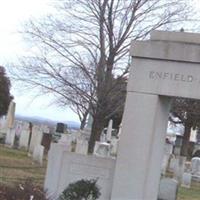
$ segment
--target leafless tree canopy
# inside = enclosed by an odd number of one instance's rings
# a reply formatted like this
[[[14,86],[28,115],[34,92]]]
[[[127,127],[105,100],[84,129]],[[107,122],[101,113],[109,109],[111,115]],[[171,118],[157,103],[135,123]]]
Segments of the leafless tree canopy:
[[[178,30],[183,26],[183,22],[187,21],[191,10],[187,4],[187,0],[106,0],[60,0],[55,3],[57,12],[38,21],[34,20],[29,21],[25,27],[24,36],[33,44],[29,51],[25,57],[21,59],[20,65],[16,67],[15,76],[16,79],[34,87],[38,87],[42,92],[55,94],[58,100],[61,105],[68,105],[79,114],[81,120],[84,120],[84,114],[90,112],[92,113],[94,120],[91,140],[98,140],[104,123],[105,119],[115,112],[122,106],[123,102],[119,101],[115,101],[115,105],[110,105],[111,94],[117,97],[121,91],[116,91],[118,80],[128,75],[128,53],[131,40],[145,39],[151,30],[158,29],[174,29]],[[114,89],[116,92],[113,94]]]

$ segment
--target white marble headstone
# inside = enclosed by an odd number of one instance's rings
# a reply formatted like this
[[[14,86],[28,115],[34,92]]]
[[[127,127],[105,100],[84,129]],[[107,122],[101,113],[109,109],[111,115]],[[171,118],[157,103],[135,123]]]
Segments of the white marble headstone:
[[[12,128],[8,128],[7,131],[6,135],[6,139],[5,143],[8,145],[12,147],[14,145],[15,133],[15,129],[14,128],[10,129]]]
[[[183,173],[182,182],[181,186],[183,187],[190,188],[191,184],[192,176],[190,173]]]
[[[57,142],[60,144],[64,146],[66,151],[70,151],[71,153],[72,149],[72,143],[74,139],[74,137],[70,134],[61,134],[61,137],[59,141]]]
[[[23,129],[21,132],[19,142],[19,147],[28,149],[28,145],[30,133],[31,132],[27,129]]]
[[[75,152],[81,154],[87,155],[88,147],[88,141],[82,140],[76,140],[76,147]]]
[[[35,147],[38,145],[40,145],[42,140],[43,134],[42,130],[40,126],[36,126],[34,125],[32,129],[32,133],[30,145],[29,150],[31,152],[33,152]]]
[[[43,164],[43,160],[44,150],[44,146],[40,145],[36,145],[33,152],[33,160],[37,162],[41,165]]]
[[[109,157],[110,155],[110,144],[105,142],[104,143],[98,142],[96,142],[95,145],[94,151],[94,155],[102,157]]]

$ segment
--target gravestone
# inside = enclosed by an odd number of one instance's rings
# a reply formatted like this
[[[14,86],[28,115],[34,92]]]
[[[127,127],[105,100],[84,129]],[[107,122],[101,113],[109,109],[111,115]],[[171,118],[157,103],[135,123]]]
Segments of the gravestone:
[[[169,161],[170,163],[170,158],[172,154],[173,149],[173,145],[169,143],[165,143],[164,150],[164,155],[162,163],[162,174],[164,175],[166,173],[167,169],[168,168],[170,164]]]
[[[165,178],[161,179],[159,187],[158,200],[176,200],[177,198],[178,186],[178,182],[176,180],[169,178]]]
[[[109,157],[110,155],[110,144],[105,142],[98,142],[98,141],[95,143],[94,152],[93,154],[97,156],[104,157]]]
[[[182,181],[182,177],[185,170],[185,167],[186,157],[180,156],[179,155],[176,159],[174,170],[174,179],[176,179],[180,184]]]
[[[30,143],[29,152],[33,153],[31,152],[33,152],[35,147],[38,145],[40,145],[42,140],[43,134],[43,133],[40,126],[34,125],[32,129],[32,134]]]
[[[59,133],[64,133],[65,126],[64,123],[57,123],[56,128],[56,132]]]
[[[52,134],[51,134],[44,132],[43,135],[41,145],[43,145],[45,147],[45,151],[48,152],[50,148],[50,146],[52,139]]]
[[[122,134],[121,132],[118,152],[112,191],[111,200],[128,200],[132,199],[149,200],[155,200],[157,199],[163,153],[170,104],[172,97],[180,97],[196,99],[200,99],[200,84],[200,35],[198,34],[179,32],[174,32],[152,31],[150,40],[142,41],[132,41],[130,53],[132,57],[132,63],[130,70],[125,108],[122,123]]]
[[[173,154],[170,160],[169,166],[169,170],[170,172],[174,172],[175,167],[176,163],[176,158]]]
[[[37,162],[41,165],[43,164],[43,160],[44,150],[44,146],[40,145],[36,145],[34,148],[33,155],[33,160]]]
[[[117,152],[118,148],[119,139],[115,138],[112,138],[111,141],[110,146],[111,144],[110,154],[111,156],[116,157],[117,156]]]
[[[106,136],[106,140],[110,142],[112,137],[112,130],[113,124],[113,120],[111,120],[113,119],[109,120],[109,124],[108,124]]]
[[[14,121],[15,123],[15,109],[16,105],[15,102],[11,101],[9,105],[8,111],[6,119],[6,127],[7,129],[6,134],[6,138],[5,143],[11,146],[15,145],[14,144],[15,136]]]
[[[23,129],[21,132],[19,142],[19,147],[22,148],[28,149],[28,145],[30,133],[29,129]]]
[[[191,161],[192,173],[193,175],[197,175],[200,176],[200,158],[198,157],[194,157],[194,159],[193,157]]]
[[[97,179],[97,184],[100,188],[101,196],[97,200],[110,200],[112,186],[115,163],[115,159],[111,159],[107,158],[97,157],[93,155],[86,155],[74,153],[65,150],[63,145],[52,143],[50,150],[48,154],[48,163],[46,175],[45,180],[44,188],[47,192],[47,195],[53,195],[53,200],[55,200],[68,185],[78,180],[85,179],[89,180],[92,179]]]
[[[88,141],[84,140],[78,140],[80,139],[76,140],[76,147],[75,152],[81,154],[87,155],[88,149]]]
[[[191,186],[192,177],[191,173],[185,172],[187,173],[183,173],[182,182],[181,186],[186,188],[190,188]]]
[[[60,144],[64,146],[65,148],[65,150],[70,151],[72,151],[72,148],[73,136],[69,134],[61,134],[61,137],[59,141],[57,142]]]

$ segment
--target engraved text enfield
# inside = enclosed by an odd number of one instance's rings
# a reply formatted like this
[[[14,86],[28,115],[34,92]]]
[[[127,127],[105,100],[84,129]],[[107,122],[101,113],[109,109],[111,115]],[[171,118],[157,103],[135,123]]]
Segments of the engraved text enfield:
[[[193,82],[194,81],[194,77],[191,75],[178,74],[178,73],[162,72],[150,71],[149,73],[149,77],[150,79],[159,80],[159,79],[173,81],[189,82]]]

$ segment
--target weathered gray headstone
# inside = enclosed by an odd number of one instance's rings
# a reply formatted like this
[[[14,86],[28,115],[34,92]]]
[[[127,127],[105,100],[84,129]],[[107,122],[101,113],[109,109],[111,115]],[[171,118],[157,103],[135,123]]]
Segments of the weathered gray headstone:
[[[108,123],[106,138],[107,136],[107,141],[111,141],[112,136],[112,132],[113,120],[111,120],[113,119],[109,120],[109,125]]]
[[[176,200],[177,196],[178,188],[178,182],[176,180],[169,178],[165,178],[161,179],[159,187],[158,200]]]
[[[192,157],[191,164],[192,170],[192,174],[197,175],[199,175],[200,177],[200,158],[198,157],[194,157],[193,159]]]
[[[176,158],[175,166],[174,171],[174,179],[175,179],[180,183],[182,182],[182,178],[185,168],[186,157],[180,156]]]

